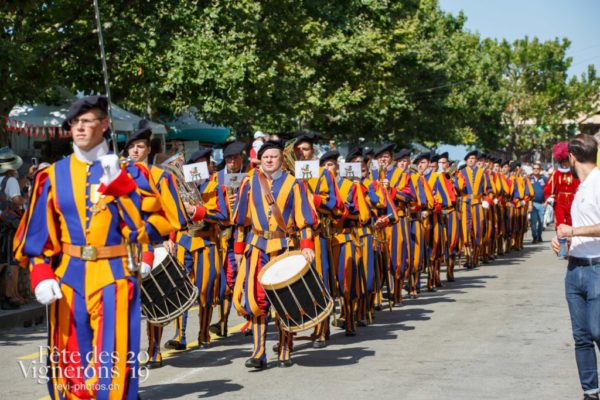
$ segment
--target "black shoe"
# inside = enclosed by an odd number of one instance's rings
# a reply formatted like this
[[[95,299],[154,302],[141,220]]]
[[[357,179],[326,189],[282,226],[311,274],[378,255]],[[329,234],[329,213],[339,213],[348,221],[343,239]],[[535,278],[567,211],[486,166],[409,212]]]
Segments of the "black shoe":
[[[444,286],[442,282],[440,281],[438,282],[436,282],[436,287],[439,287],[440,288]]]
[[[360,327],[366,327],[367,325],[367,323],[363,321],[357,321],[357,326]]]
[[[331,325],[340,328],[344,328],[345,326],[345,321],[341,319],[337,319],[331,323]]]
[[[164,347],[170,349],[177,350],[181,351],[182,350],[186,350],[188,345],[180,343],[179,341],[174,340],[170,340],[165,343]]]
[[[533,238],[532,243],[532,244],[536,244],[538,241],[538,239],[537,238]]]
[[[585,394],[584,392],[584,400],[599,400],[599,395],[598,393],[590,394]]]
[[[447,281],[450,282],[454,282],[456,279],[453,277],[447,277]]]
[[[345,334],[345,336],[355,336],[358,334],[354,331],[346,331]]]
[[[437,288],[435,287],[430,287],[429,289],[428,287],[428,292],[437,292]]]
[[[313,348],[318,349],[326,347],[327,345],[326,341],[313,341],[312,346]]]
[[[543,241],[541,237],[540,237],[537,239],[538,243],[544,242]]]
[[[251,368],[264,369],[267,367],[267,362],[257,358],[250,358],[246,360],[245,365],[247,368]]]
[[[420,288],[416,288],[416,293],[419,294],[421,293],[421,289]]]
[[[381,305],[378,304],[374,306],[374,310],[377,311],[381,311],[382,309]]]
[[[149,369],[155,369],[160,368],[163,366],[162,361],[149,361],[144,365]]]
[[[288,359],[289,360],[280,360],[278,363],[278,367],[283,368],[287,368],[292,366],[293,365],[292,361]]]
[[[199,341],[198,347],[201,349],[207,349],[211,347],[210,343],[200,343]]]
[[[403,306],[403,305],[402,301],[398,301],[400,302],[395,302],[393,303],[393,307],[399,307]]]
[[[20,308],[20,305],[15,302],[12,298],[6,298],[5,300],[0,307],[1,309],[6,310],[11,310]]]
[[[483,262],[481,263],[486,264],[490,264],[490,261],[488,260],[483,260]]]
[[[209,332],[213,333],[219,337],[227,337],[228,334],[227,329],[226,327],[223,332],[222,332],[220,323],[214,323],[216,324],[212,324],[209,328]]]
[[[250,336],[252,335],[252,331],[251,329],[247,329],[243,332],[244,334],[244,336]]]
[[[417,299],[418,296],[415,294],[411,294],[410,297],[412,299]]]

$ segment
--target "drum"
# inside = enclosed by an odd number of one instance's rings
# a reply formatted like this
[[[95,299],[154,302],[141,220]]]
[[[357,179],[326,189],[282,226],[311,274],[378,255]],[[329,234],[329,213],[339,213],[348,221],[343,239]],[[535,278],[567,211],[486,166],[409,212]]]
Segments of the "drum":
[[[192,283],[186,270],[178,261],[169,254],[165,248],[161,246],[154,247],[154,263],[152,271],[147,277],[142,280],[141,287],[141,298],[142,310],[150,323],[159,326],[165,325],[182,314],[190,308],[198,298],[198,288]]]
[[[300,251],[291,251],[276,257],[264,266],[258,276],[259,281],[267,297],[277,312],[283,328],[289,332],[296,332],[312,328],[328,317],[333,308],[333,300],[326,290],[322,280],[316,271],[306,260]]]

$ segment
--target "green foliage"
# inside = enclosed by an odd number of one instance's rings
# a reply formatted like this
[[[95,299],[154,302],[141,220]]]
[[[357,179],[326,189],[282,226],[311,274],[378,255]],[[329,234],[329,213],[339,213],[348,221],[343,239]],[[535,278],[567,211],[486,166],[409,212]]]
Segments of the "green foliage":
[[[319,130],[327,137],[354,144],[362,137],[371,142],[393,141],[403,146],[413,142],[471,144],[490,150],[505,146],[518,153],[548,143],[566,133],[561,122],[589,111],[597,101],[599,81],[592,67],[585,76],[568,80],[566,73],[570,60],[565,56],[568,40],[543,43],[526,38],[512,44],[484,39],[464,29],[465,16],[445,14],[434,0],[389,1],[385,0],[212,0],[100,0],[100,4],[113,100],[126,108],[152,118],[195,106],[206,121],[232,127],[241,137],[257,129],[270,132],[287,132],[303,129]],[[71,91],[104,92],[104,88],[92,1],[66,0],[45,1],[5,1],[0,8],[0,50],[5,57],[0,64],[0,117],[4,117],[16,102],[50,101],[57,94],[52,88],[63,87]]]

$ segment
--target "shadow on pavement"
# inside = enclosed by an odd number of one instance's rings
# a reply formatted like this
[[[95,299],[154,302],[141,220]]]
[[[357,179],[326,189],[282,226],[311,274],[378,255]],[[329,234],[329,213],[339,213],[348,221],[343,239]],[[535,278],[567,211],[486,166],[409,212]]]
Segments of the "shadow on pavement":
[[[206,398],[218,396],[226,393],[235,392],[243,389],[243,386],[235,383],[231,383],[231,380],[214,380],[207,381],[184,383],[177,383],[156,385],[139,388],[140,399],[170,399],[179,398],[191,394],[198,394],[198,398]]]

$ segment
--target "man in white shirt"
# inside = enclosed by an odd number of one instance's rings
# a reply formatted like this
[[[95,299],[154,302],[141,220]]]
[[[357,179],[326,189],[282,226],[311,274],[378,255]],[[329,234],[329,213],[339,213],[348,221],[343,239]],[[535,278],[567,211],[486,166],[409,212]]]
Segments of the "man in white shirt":
[[[570,242],[568,270],[565,279],[565,292],[571,318],[573,335],[575,343],[575,353],[581,385],[584,391],[584,400],[599,400],[597,364],[594,343],[600,347],[600,175],[600,170],[596,167],[597,145],[592,135],[580,134],[571,139],[568,144],[568,156],[573,177],[581,180],[571,208],[573,226],[563,224],[557,227],[557,236],[552,239],[552,249],[558,254],[560,246],[557,238],[567,238]]]

